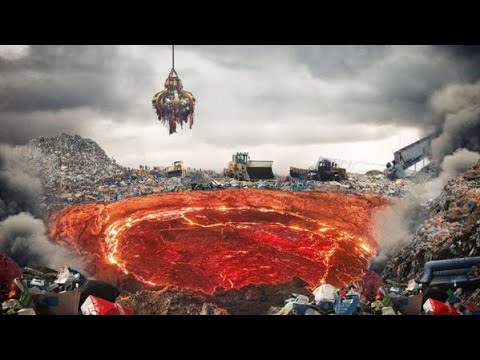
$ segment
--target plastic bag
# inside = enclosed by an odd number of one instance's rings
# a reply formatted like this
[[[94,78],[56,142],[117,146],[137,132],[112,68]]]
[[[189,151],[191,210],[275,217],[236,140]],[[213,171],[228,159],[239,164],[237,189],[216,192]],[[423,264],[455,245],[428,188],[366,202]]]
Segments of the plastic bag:
[[[337,296],[336,292],[336,288],[329,284],[322,284],[313,291],[313,295],[315,296],[315,302],[320,302],[327,301],[334,302]]]

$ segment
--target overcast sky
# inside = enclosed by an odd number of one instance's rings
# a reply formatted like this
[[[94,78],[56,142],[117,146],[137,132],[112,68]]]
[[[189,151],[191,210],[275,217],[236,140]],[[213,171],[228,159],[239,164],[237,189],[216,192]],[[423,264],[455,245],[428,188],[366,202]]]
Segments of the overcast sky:
[[[235,151],[248,151],[253,159],[274,161],[274,171],[285,175],[289,166],[311,166],[320,155],[382,166],[393,158],[393,152],[429,132],[430,96],[448,84],[473,82],[480,77],[480,53],[477,47],[429,46],[222,46],[176,45],[176,69],[186,89],[194,94],[197,101],[193,128],[180,130],[171,136],[157,119],[150,103],[155,92],[160,91],[171,67],[171,49],[170,45],[148,46],[0,46],[0,141],[18,145],[35,136],[53,136],[64,132],[92,138],[111,156],[125,166],[152,165],[168,165],[175,160],[183,160],[191,167],[222,169]]]

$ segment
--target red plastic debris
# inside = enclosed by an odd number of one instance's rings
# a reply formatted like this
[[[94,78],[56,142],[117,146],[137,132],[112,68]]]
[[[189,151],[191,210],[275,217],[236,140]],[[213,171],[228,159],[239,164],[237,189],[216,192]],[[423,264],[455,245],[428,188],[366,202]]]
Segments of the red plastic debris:
[[[0,299],[3,299],[7,297],[11,288],[12,283],[15,278],[21,277],[21,273],[18,264],[4,254],[0,254]]]
[[[427,315],[460,315],[460,314],[455,306],[448,303],[444,303],[440,301],[430,298],[424,303],[423,308],[424,310]]]
[[[81,310],[84,315],[134,315],[134,311],[130,309],[123,307],[119,304],[110,302],[106,300],[90,295],[81,306]]]
[[[361,282],[362,286],[361,297],[366,299],[369,301],[374,301],[377,293],[380,287],[384,285],[382,277],[371,270],[367,270],[367,271],[363,277]]]

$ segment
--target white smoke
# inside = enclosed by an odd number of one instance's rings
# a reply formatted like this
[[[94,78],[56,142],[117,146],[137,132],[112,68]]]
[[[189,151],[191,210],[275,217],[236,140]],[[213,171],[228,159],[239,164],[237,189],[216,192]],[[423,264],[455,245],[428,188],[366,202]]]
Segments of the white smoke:
[[[466,171],[480,160],[480,153],[475,152],[464,149],[459,149],[451,155],[445,156],[441,164],[442,171],[437,178],[425,183],[415,185],[407,197],[377,215],[375,221],[379,229],[378,248],[378,253],[371,261],[371,267],[375,270],[381,269],[391,255],[403,245],[407,244],[411,241],[418,226],[424,221],[426,216],[422,204],[439,196],[446,184],[453,178],[459,174]]]

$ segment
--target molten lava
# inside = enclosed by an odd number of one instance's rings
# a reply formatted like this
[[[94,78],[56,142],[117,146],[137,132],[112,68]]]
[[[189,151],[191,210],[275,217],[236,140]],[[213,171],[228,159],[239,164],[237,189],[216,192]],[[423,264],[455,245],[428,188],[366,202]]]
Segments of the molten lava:
[[[159,286],[171,285],[212,294],[216,288],[240,288],[249,284],[278,284],[287,282],[297,275],[313,287],[325,282],[339,286],[358,280],[375,250],[375,235],[370,221],[373,211],[386,204],[386,200],[378,196],[315,192],[296,193],[266,190],[229,190],[227,191],[170,193],[129,199],[109,204],[92,204],[68,207],[53,216],[50,225],[50,236],[95,261],[94,271],[110,266],[115,267],[120,274],[129,274],[146,285]]]

